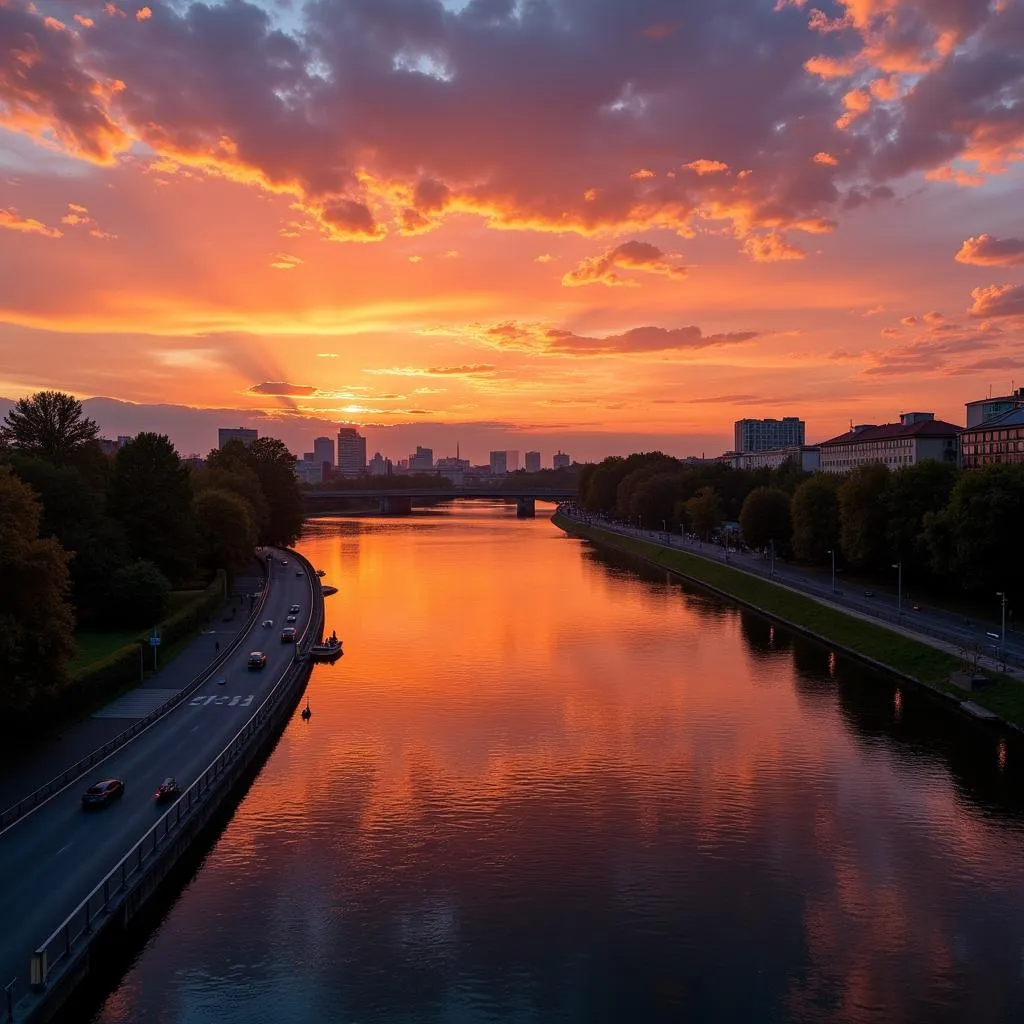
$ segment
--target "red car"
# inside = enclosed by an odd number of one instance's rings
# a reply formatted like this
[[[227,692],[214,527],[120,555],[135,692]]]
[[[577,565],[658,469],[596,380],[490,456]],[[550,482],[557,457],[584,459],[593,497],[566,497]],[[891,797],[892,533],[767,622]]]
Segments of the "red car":
[[[167,777],[157,789],[155,793],[155,799],[158,804],[162,804],[170,801],[180,795],[181,790],[176,781],[173,777]]]
[[[123,780],[115,778],[99,782],[89,787],[82,796],[82,804],[84,808],[101,808],[107,806],[110,802],[123,796],[125,791],[125,784]]]

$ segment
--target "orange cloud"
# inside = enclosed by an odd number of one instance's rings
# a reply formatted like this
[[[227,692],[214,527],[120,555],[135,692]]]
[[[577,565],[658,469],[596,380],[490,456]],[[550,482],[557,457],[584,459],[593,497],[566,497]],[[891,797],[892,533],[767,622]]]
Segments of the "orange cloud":
[[[620,269],[636,270],[673,278],[683,278],[687,272],[686,268],[669,262],[662,250],[652,244],[639,241],[629,241],[607,250],[599,256],[586,258],[575,268],[563,275],[562,284],[566,287],[576,287],[594,284],[603,284],[607,286],[636,286],[635,280],[621,277],[616,271]]]
[[[31,234],[36,234],[51,238],[62,238],[62,232],[58,229],[50,227],[37,220],[20,216],[14,208],[0,208],[0,228]]]
[[[813,162],[820,165],[831,166],[835,166],[839,164],[837,158],[828,153],[820,151],[813,156],[812,161]]]
[[[966,239],[954,258],[960,263],[981,266],[1024,266],[1024,240],[1013,238],[1001,239],[986,233]]]
[[[137,10],[135,16],[138,21],[148,20],[152,18],[152,11],[147,5]]]
[[[728,171],[729,165],[721,161],[704,159],[702,158],[683,165],[685,169],[692,170],[701,176]]]
[[[278,253],[273,258],[270,267],[281,270],[290,270],[302,265],[304,261],[299,257],[286,253]]]
[[[93,27],[95,23],[94,20],[88,17],[76,14],[74,16],[74,21],[83,27],[88,28]]]
[[[754,235],[746,239],[743,246],[744,251],[754,262],[773,262],[805,259],[806,253],[801,248],[788,242],[779,232],[769,232],[766,234]]]
[[[973,303],[969,310],[971,316],[980,318],[989,317],[998,318],[1012,316],[1024,316],[1024,285],[1013,285],[1005,284],[974,288],[971,293]]]

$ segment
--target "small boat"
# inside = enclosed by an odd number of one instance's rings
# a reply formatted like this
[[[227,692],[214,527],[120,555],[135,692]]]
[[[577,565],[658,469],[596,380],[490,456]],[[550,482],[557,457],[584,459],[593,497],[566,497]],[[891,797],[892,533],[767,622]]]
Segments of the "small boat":
[[[316,570],[316,575],[321,578],[325,576],[326,574],[324,570],[320,569]]]
[[[324,596],[330,596],[338,592],[338,588],[328,585],[323,585],[321,589]]]
[[[311,717],[311,709],[307,698],[307,705],[303,709],[301,713],[301,717],[305,720],[309,720]]]
[[[322,660],[330,660],[339,657],[343,654],[342,647],[342,642],[332,631],[332,635],[321,642],[312,646],[309,653],[311,658]]]

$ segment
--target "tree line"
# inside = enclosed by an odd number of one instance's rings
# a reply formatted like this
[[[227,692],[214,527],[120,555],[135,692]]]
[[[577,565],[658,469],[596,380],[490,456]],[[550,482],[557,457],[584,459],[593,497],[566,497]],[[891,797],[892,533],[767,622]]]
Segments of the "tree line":
[[[1003,464],[967,471],[949,463],[926,461],[894,471],[882,464],[863,465],[846,474],[804,473],[794,460],[775,470],[736,470],[725,464],[687,464],[656,451],[612,458],[583,468],[580,480],[580,503],[586,510],[657,529],[685,530],[706,540],[721,537],[724,523],[738,523],[743,544],[758,551],[772,545],[778,555],[811,566],[830,566],[834,551],[837,565],[871,578],[892,579],[894,564],[901,562],[905,577],[935,589],[961,589],[987,597],[1024,573],[1024,549],[1019,542],[1021,511],[1024,507],[1024,466]]]
[[[166,614],[171,589],[210,578],[219,569],[233,576],[251,559],[256,544],[289,545],[299,537],[303,516],[293,457],[281,441],[262,437],[248,448],[236,441],[210,454],[204,469],[193,470],[184,462],[167,436],[144,431],[122,445],[112,458],[102,453],[97,423],[85,416],[80,401],[61,392],[42,392],[17,402],[0,425],[0,654],[0,706],[25,706],[36,689],[60,687],[66,679],[66,664],[75,651],[74,630],[130,630],[155,624]]]

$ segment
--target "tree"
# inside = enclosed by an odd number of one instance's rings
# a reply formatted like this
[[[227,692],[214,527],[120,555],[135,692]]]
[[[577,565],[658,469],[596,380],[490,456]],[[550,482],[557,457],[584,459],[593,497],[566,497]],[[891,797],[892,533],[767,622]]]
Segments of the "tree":
[[[153,562],[139,559],[117,569],[111,578],[106,606],[110,624],[118,627],[136,628],[154,625],[164,617],[168,606],[171,583]]]
[[[1024,576],[1024,547],[1020,542],[1021,511],[1024,507],[1024,466],[996,464],[962,474],[953,488],[946,511],[928,517],[926,528],[928,543],[935,559],[936,568],[943,569],[962,585],[994,599],[994,591],[1007,589]]]
[[[229,468],[215,463],[192,473],[193,491],[197,496],[208,490],[228,491],[238,496],[248,505],[250,517],[257,529],[257,533],[266,531],[269,526],[270,516],[269,508],[256,472],[246,464],[234,464]],[[238,442],[240,448],[245,448]]]
[[[81,402],[66,393],[54,391],[43,391],[18,401],[5,417],[0,432],[0,439],[11,448],[24,454],[38,456],[57,466],[69,465],[87,449],[96,447],[99,431],[97,424],[85,416]]]
[[[743,504],[739,518],[744,543],[755,549],[763,549],[773,542],[779,551],[788,551],[791,532],[790,499],[782,490],[765,487],[759,487],[749,493]]]
[[[74,615],[68,599],[69,584],[68,555],[54,539],[40,539],[38,535],[41,515],[39,504],[30,487],[15,477],[8,467],[0,466],[0,638],[0,728],[12,725],[7,715],[17,716],[29,708],[37,697],[66,683],[66,662],[74,651]]]
[[[52,536],[73,556],[70,565],[73,601],[79,625],[88,624],[100,611],[111,575],[125,559],[124,538],[117,524],[105,514],[103,496],[77,467],[54,465],[42,459],[14,452],[11,462],[12,468],[20,479],[32,486],[42,502],[42,515],[39,532],[42,537]]]
[[[220,489],[207,489],[200,492],[195,499],[195,513],[198,556],[201,565],[211,571],[223,568],[231,578],[251,560],[258,535],[251,508],[247,501],[234,492]]]
[[[295,458],[281,440],[273,438],[258,438],[248,449],[251,465],[259,480],[269,511],[268,525],[259,536],[260,543],[270,545],[289,546],[295,542],[301,534],[304,515],[301,491],[294,470]]]
[[[711,534],[720,526],[723,520],[720,501],[714,489],[708,485],[700,489],[695,496],[689,499],[685,504],[685,512],[691,531],[706,540],[710,538]]]
[[[891,475],[885,499],[887,540],[890,552],[904,563],[904,571],[910,571],[917,577],[931,569],[931,554],[926,537],[925,522],[929,515],[942,512],[947,505],[960,472],[955,465],[934,460],[925,461],[900,469]]]
[[[799,485],[794,492],[791,504],[791,522],[792,526],[791,543],[794,555],[798,561],[809,564],[824,564],[829,558],[829,552],[838,549],[839,525],[839,510],[837,492],[839,482],[836,477],[821,473],[817,473]]]
[[[633,490],[628,511],[629,516],[634,519],[641,515],[643,522],[653,527],[659,526],[663,522],[674,527],[677,521],[676,506],[681,497],[681,480],[679,471],[654,472],[649,475]]]
[[[130,557],[151,560],[168,578],[176,582],[186,579],[194,570],[192,492],[189,471],[166,436],[153,433],[140,433],[120,449],[116,457],[110,496],[110,512],[123,527]]]
[[[841,550],[846,561],[856,568],[876,572],[889,564],[891,556],[886,541],[886,512],[885,497],[889,486],[890,471],[883,463],[872,463],[856,467],[839,487],[838,494]]]

